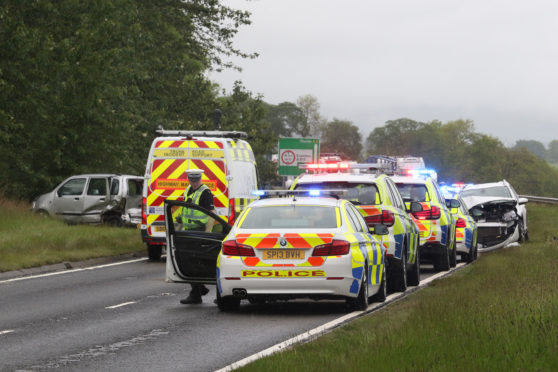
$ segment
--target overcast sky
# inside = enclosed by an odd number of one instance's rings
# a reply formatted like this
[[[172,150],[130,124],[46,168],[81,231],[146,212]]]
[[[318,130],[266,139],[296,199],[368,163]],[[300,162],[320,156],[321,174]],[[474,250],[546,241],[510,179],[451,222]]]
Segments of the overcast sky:
[[[241,80],[249,91],[263,94],[265,102],[276,104],[286,101],[294,102],[302,95],[311,94],[317,97],[322,115],[330,120],[334,118],[349,120],[359,127],[364,138],[376,127],[383,126],[387,120],[406,117],[419,121],[469,119],[474,121],[476,131],[494,136],[510,147],[519,139],[534,139],[546,144],[558,136],[558,1],[528,0],[344,0],[224,0],[226,5],[251,11],[252,24],[241,29],[234,44],[245,52],[256,52],[261,55],[253,60],[233,60],[244,70],[210,74],[211,78],[229,91],[235,80]]]

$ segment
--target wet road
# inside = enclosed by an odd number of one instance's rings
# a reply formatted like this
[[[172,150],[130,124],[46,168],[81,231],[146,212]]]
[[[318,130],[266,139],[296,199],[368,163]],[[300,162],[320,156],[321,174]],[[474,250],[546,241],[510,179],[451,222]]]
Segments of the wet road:
[[[187,294],[188,285],[164,283],[164,262],[151,262],[144,260],[138,262],[16,281],[0,282],[0,371],[26,370],[31,371],[49,370],[88,371],[110,370],[127,371],[149,370],[170,371],[211,371],[217,369],[346,314],[345,304],[341,302],[329,302],[297,301],[264,305],[251,305],[244,301],[238,313],[220,313],[214,303],[215,287],[210,285],[211,293],[205,297],[202,305],[180,305],[179,300]],[[433,270],[423,265],[423,279],[433,274]]]

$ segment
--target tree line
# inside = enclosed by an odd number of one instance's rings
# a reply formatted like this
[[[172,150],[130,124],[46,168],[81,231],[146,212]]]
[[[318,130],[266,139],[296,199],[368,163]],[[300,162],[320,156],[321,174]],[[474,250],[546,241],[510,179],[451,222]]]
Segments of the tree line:
[[[207,71],[236,67],[229,61],[230,57],[256,58],[257,54],[244,52],[235,48],[232,41],[239,28],[250,25],[249,13],[221,5],[218,0],[98,0],[94,2],[45,0],[33,1],[4,0],[0,5],[0,172],[0,193],[13,198],[29,199],[52,188],[65,178],[73,174],[101,172],[143,174],[149,149],[157,128],[203,130],[213,129],[213,111],[218,108],[222,111],[221,129],[247,131],[256,156],[260,178],[265,185],[281,182],[271,155],[277,153],[277,142],[280,137],[320,137],[321,152],[336,152],[348,159],[361,160],[371,154],[423,156],[444,178],[470,182],[486,182],[506,178],[522,193],[553,195],[556,189],[556,171],[520,141],[514,148],[506,148],[498,139],[474,132],[473,122],[460,120],[444,123],[436,121],[424,123],[406,119],[391,120],[374,129],[364,142],[358,127],[349,120],[335,118],[329,120],[320,114],[320,105],[316,96],[304,95],[292,102],[269,104],[238,82],[228,91],[207,78]],[[553,159],[556,143],[547,150],[546,159]]]

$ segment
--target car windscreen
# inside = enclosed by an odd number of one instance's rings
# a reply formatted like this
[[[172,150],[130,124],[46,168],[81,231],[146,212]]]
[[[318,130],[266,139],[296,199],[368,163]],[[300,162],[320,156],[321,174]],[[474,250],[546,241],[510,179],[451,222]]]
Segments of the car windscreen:
[[[424,184],[414,184],[400,183],[396,183],[398,189],[404,201],[409,202],[409,201],[422,202],[426,202],[432,200],[429,196],[427,188]]]
[[[337,228],[337,219],[336,208],[331,206],[287,205],[289,206],[266,206],[251,208],[241,223],[239,227],[243,229],[259,229],[282,228]]]
[[[494,197],[513,198],[508,188],[504,186],[495,186],[491,187],[481,188],[468,189],[463,191],[461,195],[463,197],[477,196],[478,197]]]
[[[302,184],[297,184],[294,189],[301,190],[314,190],[318,189],[323,190],[347,190],[347,194],[339,196],[342,198],[350,201],[356,205],[377,205],[381,204],[380,196],[377,187],[374,183],[362,183],[340,182],[320,182],[322,183]]]

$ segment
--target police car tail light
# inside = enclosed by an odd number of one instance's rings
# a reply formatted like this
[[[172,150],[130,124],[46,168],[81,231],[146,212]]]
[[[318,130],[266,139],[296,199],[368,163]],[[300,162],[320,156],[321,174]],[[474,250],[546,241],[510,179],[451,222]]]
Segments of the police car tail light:
[[[439,207],[435,206],[431,206],[431,208],[418,212],[414,212],[413,215],[416,218],[420,220],[435,220],[440,218],[441,216],[441,212]]]
[[[315,247],[313,251],[312,256],[334,256],[345,255],[349,253],[350,249],[350,245],[347,241],[337,240],[332,240],[332,242],[328,244],[320,245]]]
[[[376,224],[383,224],[389,227],[393,225],[395,221],[395,217],[393,212],[387,210],[383,210],[381,214],[367,216],[366,215],[365,220],[368,226],[372,226]]]
[[[458,228],[465,228],[466,226],[466,222],[463,218],[459,218],[457,221],[456,226]]]
[[[252,247],[240,244],[239,244],[234,240],[224,241],[222,250],[224,255],[235,256],[248,256],[252,257],[256,255]]]

